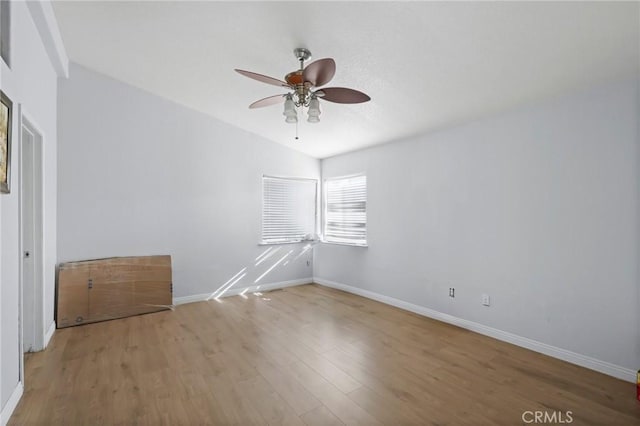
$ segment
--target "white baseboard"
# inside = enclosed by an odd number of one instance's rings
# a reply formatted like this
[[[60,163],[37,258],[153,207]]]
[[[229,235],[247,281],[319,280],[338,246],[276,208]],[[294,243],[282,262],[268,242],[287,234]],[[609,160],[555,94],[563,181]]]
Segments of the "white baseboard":
[[[0,413],[0,426],[6,426],[10,418],[18,404],[22,396],[24,389],[23,383],[19,382],[13,391],[10,397],[5,405],[2,409]]]
[[[203,294],[199,294],[187,296],[178,297],[174,297],[173,300],[173,305],[177,306],[178,305],[186,304],[191,303],[203,301],[207,300],[211,293],[207,293]]]
[[[44,347],[43,349],[47,347],[56,329],[56,324],[54,320],[50,325],[44,337]]]
[[[237,288],[233,288],[226,291],[218,297],[221,298],[247,293],[252,293],[258,291],[270,291],[287,287],[313,283],[313,279],[309,277],[300,279],[278,282],[274,283]],[[173,304],[178,305],[208,300],[212,299],[213,292],[188,296],[178,297],[173,299]]]
[[[431,309],[387,296],[352,286],[320,278],[314,277],[312,282],[325,286],[341,290],[393,306],[466,329],[506,342],[584,367],[630,382],[636,383],[636,371],[557,347],[511,333],[490,327],[471,321],[463,319]]]

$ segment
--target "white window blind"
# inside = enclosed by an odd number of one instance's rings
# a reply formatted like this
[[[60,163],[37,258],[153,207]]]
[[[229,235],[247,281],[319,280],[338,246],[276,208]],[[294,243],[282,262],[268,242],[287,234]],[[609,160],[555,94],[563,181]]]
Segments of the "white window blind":
[[[356,245],[367,245],[366,218],[366,176],[360,175],[351,177],[331,179],[325,181],[325,217],[324,240],[328,242]]]
[[[262,243],[279,243],[300,241],[315,235],[316,229],[317,180],[272,177],[264,176],[263,181]]]

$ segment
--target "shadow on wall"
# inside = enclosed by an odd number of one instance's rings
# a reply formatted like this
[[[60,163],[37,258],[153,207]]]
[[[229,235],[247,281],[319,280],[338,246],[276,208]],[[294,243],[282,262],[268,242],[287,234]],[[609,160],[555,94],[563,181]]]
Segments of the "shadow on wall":
[[[226,294],[232,289],[234,285],[241,281],[251,270],[265,270],[254,280],[253,285],[245,287],[239,294],[244,297],[247,292],[259,292],[262,288],[261,281],[278,267],[283,268],[287,267],[287,265],[292,264],[310,250],[318,242],[310,242],[299,249],[288,249],[282,246],[273,246],[269,247],[258,256],[254,260],[252,265],[244,267],[209,295],[206,300],[211,300],[213,299],[217,301]]]

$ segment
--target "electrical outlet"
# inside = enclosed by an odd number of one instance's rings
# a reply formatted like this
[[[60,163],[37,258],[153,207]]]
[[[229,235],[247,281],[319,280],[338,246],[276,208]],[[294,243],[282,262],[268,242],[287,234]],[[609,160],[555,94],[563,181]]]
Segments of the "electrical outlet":
[[[486,294],[483,294],[482,297],[482,305],[486,306],[490,306],[490,296]]]
[[[455,298],[455,288],[449,288],[449,297]]]

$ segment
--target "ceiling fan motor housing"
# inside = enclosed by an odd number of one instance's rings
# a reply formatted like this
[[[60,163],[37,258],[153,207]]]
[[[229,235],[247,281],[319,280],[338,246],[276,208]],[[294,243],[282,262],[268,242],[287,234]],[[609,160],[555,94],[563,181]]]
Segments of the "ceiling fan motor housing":
[[[308,49],[304,48],[298,48],[294,49],[294,54],[299,61],[303,61],[307,60],[311,57],[311,53]]]
[[[309,99],[309,92],[311,88],[311,83],[304,81],[304,61],[308,60],[312,56],[310,51],[305,48],[295,48],[293,52],[295,56],[300,62],[300,69],[290,73],[285,76],[285,81],[294,89],[296,97],[295,102],[297,106],[307,106]]]

